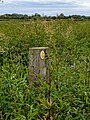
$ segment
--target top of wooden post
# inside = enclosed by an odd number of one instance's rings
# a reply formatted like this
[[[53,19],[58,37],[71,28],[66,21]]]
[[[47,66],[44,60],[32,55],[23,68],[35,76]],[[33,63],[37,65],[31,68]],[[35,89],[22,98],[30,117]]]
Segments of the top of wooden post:
[[[49,49],[49,47],[31,47],[33,48],[28,48],[31,49],[37,50],[42,49],[40,50],[44,49],[42,50],[46,49]]]

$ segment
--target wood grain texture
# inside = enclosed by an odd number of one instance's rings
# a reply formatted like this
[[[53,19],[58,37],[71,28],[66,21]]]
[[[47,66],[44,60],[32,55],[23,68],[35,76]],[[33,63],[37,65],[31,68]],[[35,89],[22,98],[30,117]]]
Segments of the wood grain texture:
[[[33,47],[35,48],[30,48],[29,51],[29,75],[30,81],[34,80],[32,81],[38,81],[39,79],[49,81],[49,58],[48,59],[47,54],[49,56],[49,48],[47,47],[35,47],[37,48]],[[44,51],[45,55],[45,57],[43,60],[40,55],[41,51]]]

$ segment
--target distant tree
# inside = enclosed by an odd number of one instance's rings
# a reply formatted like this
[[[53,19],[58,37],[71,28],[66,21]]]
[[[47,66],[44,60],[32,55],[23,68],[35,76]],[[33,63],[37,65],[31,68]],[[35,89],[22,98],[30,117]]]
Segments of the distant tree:
[[[37,13],[36,12],[33,16],[32,14],[32,17],[35,21],[36,20],[41,18],[41,15]]]
[[[37,13],[36,12],[33,16],[32,14],[32,17],[39,18],[41,17],[41,15]]]
[[[80,19],[82,17],[79,15],[73,15],[71,16],[75,19]]]
[[[52,16],[52,19],[55,20],[56,18],[56,16]]]
[[[64,13],[59,14],[61,15],[57,15],[57,18],[60,19],[64,19],[65,18]]]
[[[28,15],[24,14],[26,15],[23,15],[24,19],[28,19],[29,18]]]
[[[64,14],[62,12],[60,15],[61,18],[64,18]]]

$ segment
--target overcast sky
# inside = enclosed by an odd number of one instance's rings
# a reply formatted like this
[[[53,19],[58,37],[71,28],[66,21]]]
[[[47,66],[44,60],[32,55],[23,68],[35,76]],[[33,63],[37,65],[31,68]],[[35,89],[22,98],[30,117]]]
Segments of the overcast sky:
[[[24,14],[31,15],[37,13],[41,14],[42,15],[58,15],[56,14],[64,13],[64,15],[85,15],[90,16],[90,0],[63,0],[65,1],[61,0],[2,0],[5,2],[1,3],[0,4],[0,14],[10,14],[15,13]]]

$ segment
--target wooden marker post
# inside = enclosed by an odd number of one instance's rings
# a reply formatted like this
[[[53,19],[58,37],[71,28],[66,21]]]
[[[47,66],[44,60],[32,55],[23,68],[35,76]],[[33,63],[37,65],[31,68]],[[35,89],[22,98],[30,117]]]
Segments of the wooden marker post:
[[[48,60],[49,48],[47,47],[32,47],[34,48],[30,48],[29,51],[29,75],[30,81],[38,82],[39,79],[44,80],[46,80],[48,83],[49,79],[49,58]]]

